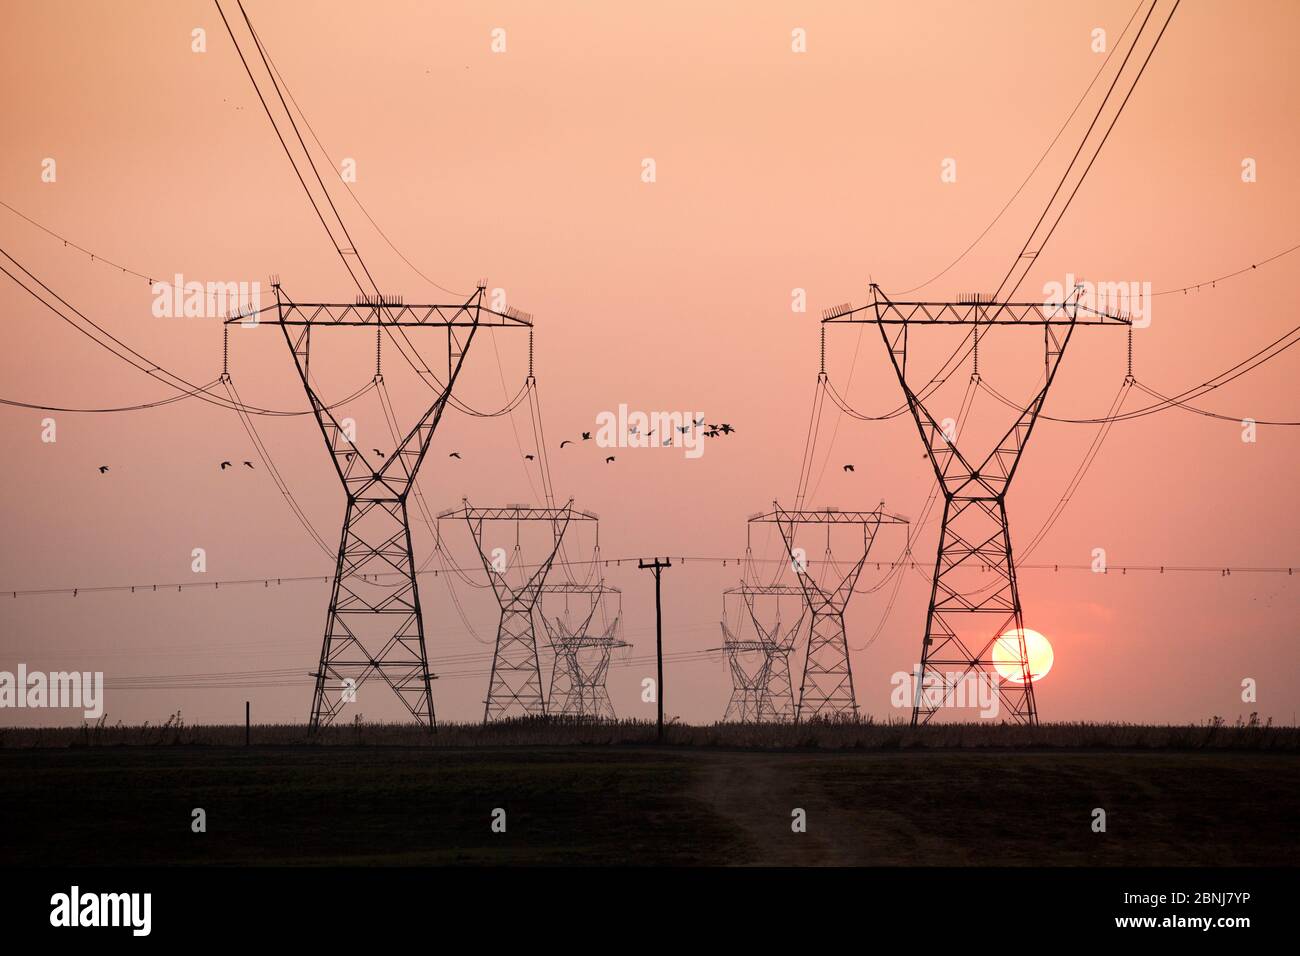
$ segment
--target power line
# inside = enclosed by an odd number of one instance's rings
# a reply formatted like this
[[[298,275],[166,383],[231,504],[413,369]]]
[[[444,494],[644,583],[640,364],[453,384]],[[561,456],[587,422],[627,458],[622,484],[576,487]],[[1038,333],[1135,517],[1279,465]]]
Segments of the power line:
[[[1057,132],[1020,185],[983,230],[959,255],[940,271],[923,282],[908,289],[902,290],[897,295],[907,295],[927,286],[943,276],[966,257],[1001,218],[1033,177],[1065,131],[1098,80],[1104,72],[1115,52],[1120,46],[1142,5],[1139,1],[1116,42]]]
[[[225,588],[260,586],[265,588],[304,583],[331,583],[333,574],[318,575],[274,576],[236,579],[120,585],[69,586],[27,589],[0,589],[0,595],[13,598],[47,596],[75,596],[110,593],[184,593],[194,591],[213,591]],[[1128,573],[1211,573],[1227,576],[1234,574],[1276,574],[1293,575],[1300,572],[1300,565],[1252,566],[1232,564],[1111,564],[1105,573],[1124,575]],[[739,556],[675,555],[667,558],[675,562],[690,562],[740,568],[747,563],[789,566],[789,558],[746,558]],[[1017,570],[1025,569],[1056,572],[1083,570],[1097,573],[1091,564],[1051,563],[1017,563]],[[588,567],[593,565],[605,568],[625,562],[635,569],[636,556],[588,560],[554,561],[555,566]],[[931,565],[911,560],[867,560],[866,565],[881,570],[898,568],[928,571]],[[422,577],[481,569],[450,567],[416,572]],[[809,557],[806,565],[813,567],[826,563]],[[521,564],[515,568],[534,568],[532,564]],[[393,577],[392,573],[367,577]]]

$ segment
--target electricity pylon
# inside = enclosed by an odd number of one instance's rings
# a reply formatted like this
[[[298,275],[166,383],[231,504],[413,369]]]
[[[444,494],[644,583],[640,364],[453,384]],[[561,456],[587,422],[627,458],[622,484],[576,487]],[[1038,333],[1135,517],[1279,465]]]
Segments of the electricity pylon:
[[[790,562],[811,615],[811,628],[795,717],[796,723],[810,719],[840,721],[857,721],[858,712],[843,615],[881,524],[906,524],[906,519],[885,512],[882,507],[870,512],[847,512],[829,508],[821,510],[785,510],[775,502],[772,513],[750,517],[750,523],[776,523],[782,536]],[[843,575],[832,559],[830,530],[833,525],[861,525],[863,532],[862,548]],[[824,525],[828,529],[822,581],[811,571],[805,550],[795,546],[796,529],[808,525]]]
[[[732,681],[732,690],[723,718],[723,722],[759,723],[764,721],[767,689],[772,662],[771,645],[762,638],[744,639],[734,635],[723,619],[720,623],[723,635],[723,644],[720,649],[726,654]],[[744,659],[747,655],[752,663],[747,667]]]
[[[472,508],[466,500],[462,509],[445,511],[438,520],[458,518],[466,521],[500,607],[500,619],[483,721],[519,716],[542,716],[547,713],[534,621],[534,612],[546,578],[559,550],[569,523],[574,520],[597,521],[596,516],[573,509],[571,498],[564,506],[536,508],[518,505],[488,508]],[[484,523],[489,522],[513,522],[517,526],[524,521],[545,521],[551,523],[552,539],[544,557],[536,565],[524,565],[517,536],[512,561],[500,547],[489,551],[483,537]],[[507,576],[516,570],[519,584],[512,584]]]
[[[740,596],[755,632],[755,638],[747,640],[732,634],[724,620],[722,626],[724,637],[723,651],[727,653],[732,676],[733,691],[723,721],[736,720],[743,722],[782,722],[794,720],[796,710],[789,667],[789,657],[807,619],[807,605],[803,600],[803,589],[797,586],[773,584],[769,585],[744,585],[726,590],[723,596]],[[781,595],[792,595],[801,599],[801,612],[793,625],[783,628],[779,600]],[[777,597],[777,613],[774,622],[768,624],[756,609],[756,598]],[[760,669],[752,673],[738,656],[753,652],[762,654]]]
[[[1033,725],[1038,721],[1033,682],[1024,636],[1023,617],[1006,512],[1006,495],[1073,332],[1078,325],[1131,326],[1131,320],[1083,307],[1077,290],[1063,303],[1019,303],[990,301],[977,295],[954,302],[892,302],[872,283],[872,304],[859,308],[839,307],[825,314],[822,323],[876,323],[943,493],[944,507],[929,607],[914,691],[912,726],[927,722],[953,698],[966,675],[977,671],[995,686],[1009,721]],[[947,436],[907,377],[908,332],[911,326],[970,326],[972,333],[977,381],[980,328],[991,326],[1041,327],[1044,337],[1044,383],[984,459],[969,458],[957,446],[955,436]],[[1019,674],[1019,679],[999,680],[998,665]],[[997,575],[991,587],[986,573]],[[937,670],[944,667],[960,668],[950,672]],[[985,572],[978,580],[971,572]]]
[[[273,278],[277,306],[276,319],[232,317],[226,324],[267,324],[280,326],[347,498],[344,520],[318,667],[309,726],[312,733],[332,721],[366,681],[376,676],[387,683],[418,723],[435,730],[435,714],[411,540],[407,498],[479,328],[532,328],[531,320],[520,312],[497,313],[483,304],[484,283],[464,303],[448,305],[406,305],[396,298],[361,296],[352,304],[293,303]],[[372,462],[354,442],[354,431],[341,425],[328,404],[319,399],[310,375],[311,330],[321,328],[361,328],[444,329],[447,335],[447,375],[432,403],[390,456]],[[400,576],[397,586],[379,586],[374,576]]]
[[[615,637],[621,622],[621,609],[607,624],[600,634],[590,634],[591,622],[605,595],[618,595],[621,602],[619,589],[607,587],[601,582],[590,584],[567,582],[543,585],[543,594],[579,594],[592,596],[590,610],[575,622],[567,612],[548,620],[543,606],[541,616],[554,656],[547,708],[551,715],[613,720],[616,715],[606,687],[606,680],[612,650],[630,645]]]

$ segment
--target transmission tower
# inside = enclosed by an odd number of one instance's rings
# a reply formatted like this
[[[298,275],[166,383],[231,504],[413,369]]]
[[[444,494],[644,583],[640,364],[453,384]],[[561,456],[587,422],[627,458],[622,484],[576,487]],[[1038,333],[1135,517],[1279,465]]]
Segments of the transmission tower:
[[[498,313],[483,305],[484,283],[461,305],[406,305],[396,298],[360,295],[353,304],[293,303],[273,278],[277,309],[275,319],[258,318],[255,323],[280,326],[347,498],[346,508],[320,657],[310,719],[311,732],[331,723],[363,683],[376,676],[389,686],[417,721],[433,731],[435,719],[429,671],[406,500],[479,328],[531,328],[532,322],[520,312]],[[443,329],[447,336],[447,378],[431,405],[389,456],[371,459],[354,442],[354,432],[342,426],[329,405],[319,398],[310,374],[310,348],[313,328],[346,328]],[[396,587],[377,584],[376,575],[401,577]],[[252,324],[237,316],[226,323]]]
[[[829,508],[821,510],[784,510],[776,502],[771,513],[750,517],[750,524],[775,523],[780,531],[794,572],[811,616],[811,627],[795,721],[810,720],[857,721],[858,713],[843,617],[845,609],[881,524],[906,524],[906,519],[885,512],[882,507],[870,512],[847,512]],[[831,528],[837,525],[857,525],[863,529],[862,547],[843,575],[833,559],[831,548]],[[821,581],[812,571],[804,549],[795,546],[796,530],[802,526],[826,526],[827,534]]]
[[[725,620],[720,622],[723,635],[723,645],[720,649],[726,654],[732,681],[732,690],[723,718],[723,722],[756,723],[763,722],[768,681],[772,660],[770,643],[760,638],[744,639],[733,634]],[[746,665],[746,657],[750,658],[750,664]]]
[[[612,721],[616,715],[606,687],[606,678],[613,649],[631,646],[615,637],[621,622],[621,591],[602,584],[561,583],[544,585],[542,594],[566,594],[565,615],[548,618],[543,607],[541,616],[554,657],[547,712],[554,715]],[[600,634],[592,635],[589,630],[597,609],[601,607],[606,594],[619,597],[619,609]],[[568,594],[589,595],[592,599],[588,612],[575,621],[568,613]]]
[[[483,721],[519,716],[542,716],[547,712],[538,653],[534,615],[546,578],[558,552],[570,520],[598,521],[594,515],[575,510],[570,499],[564,506],[536,508],[519,505],[489,508],[472,508],[466,500],[463,508],[444,512],[438,519],[462,519],[466,521],[500,607],[500,619]],[[550,522],[552,533],[549,549],[536,565],[524,565],[518,534],[520,524],[532,521]],[[483,535],[485,523],[513,522],[517,531],[512,560],[501,547],[489,551]],[[512,584],[507,576],[517,570],[517,583]]]
[[[745,722],[785,722],[794,720],[796,710],[788,661],[807,618],[807,607],[801,587],[774,584],[769,585],[744,585],[724,591],[724,596],[738,596],[744,604],[747,615],[755,631],[755,638],[746,640],[731,633],[726,621],[722,622],[724,638],[723,651],[727,653],[733,681],[733,690],[724,719]],[[801,612],[793,625],[784,629],[780,613],[780,596],[792,596],[800,598]],[[755,607],[757,598],[776,597],[776,619],[768,624]],[[741,656],[756,652],[763,656],[757,673],[750,672]]]
[[[1024,636],[1022,611],[1006,512],[1006,494],[1076,325],[1129,327],[1132,321],[1081,306],[1077,289],[1064,303],[1019,303],[991,301],[976,295],[953,302],[892,302],[872,283],[872,304],[861,308],[841,307],[826,313],[822,323],[876,323],[943,493],[944,508],[926,625],[916,679],[912,724],[928,723],[940,708],[949,705],[966,675],[977,671],[992,682],[1012,722],[1037,724],[1033,682]],[[977,382],[980,330],[990,326],[1018,326],[1043,329],[1045,360],[1043,384],[984,459],[968,457],[943,430],[907,377],[908,335],[911,326],[962,326],[971,328]],[[1019,673],[1019,679],[1000,680],[997,665]],[[997,576],[992,586],[986,577],[989,572]]]

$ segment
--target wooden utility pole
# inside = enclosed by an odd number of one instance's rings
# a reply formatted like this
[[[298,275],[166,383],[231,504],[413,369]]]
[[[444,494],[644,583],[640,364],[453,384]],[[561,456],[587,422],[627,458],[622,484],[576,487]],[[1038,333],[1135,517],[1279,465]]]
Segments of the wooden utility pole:
[[[662,630],[661,588],[660,579],[662,570],[672,566],[669,558],[661,562],[656,556],[653,562],[647,563],[643,558],[639,562],[638,568],[653,570],[655,578],[657,667],[656,696],[658,708],[657,731],[657,741],[662,743],[664,732],[664,710]]]

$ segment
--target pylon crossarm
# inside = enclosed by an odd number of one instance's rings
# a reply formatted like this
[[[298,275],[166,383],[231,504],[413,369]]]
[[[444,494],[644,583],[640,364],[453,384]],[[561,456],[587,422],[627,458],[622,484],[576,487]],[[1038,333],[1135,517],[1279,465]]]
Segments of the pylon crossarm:
[[[408,304],[386,301],[382,304],[374,302],[327,303],[285,302],[276,319],[258,319],[257,324],[274,324],[301,327],[374,327],[381,326],[415,328],[470,328],[476,326],[488,328],[532,328],[534,323],[530,314],[511,308],[501,313],[481,304],[484,288],[479,288],[465,303],[447,304]],[[235,316],[226,320],[226,324],[249,324],[247,317]]]
[[[871,287],[873,302],[856,308],[849,305],[838,306],[823,313],[823,324],[942,325],[978,325],[1065,326],[1077,324],[1131,326],[1131,318],[1091,308],[1080,303],[1077,294],[1064,303],[1034,302],[998,302],[976,295],[960,301],[892,301],[873,283]]]

